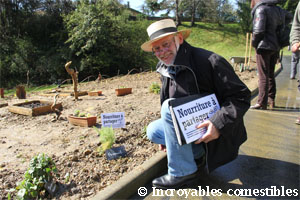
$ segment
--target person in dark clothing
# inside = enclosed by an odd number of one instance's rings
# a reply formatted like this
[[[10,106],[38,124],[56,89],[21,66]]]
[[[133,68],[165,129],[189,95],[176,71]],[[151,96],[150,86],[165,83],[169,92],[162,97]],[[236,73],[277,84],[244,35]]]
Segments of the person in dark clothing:
[[[244,115],[250,106],[250,100],[251,94],[248,88],[238,77],[235,73],[231,65],[222,57],[212,52],[200,48],[196,48],[187,43],[185,40],[190,34],[191,30],[184,30],[178,31],[173,20],[168,19],[155,22],[149,26],[147,30],[150,40],[144,43],[141,47],[144,51],[153,53],[158,59],[157,70],[161,75],[162,84],[161,91],[161,118],[150,123],[147,128],[147,136],[153,142],[158,144],[162,150],[166,150],[168,161],[168,174],[160,177],[153,180],[152,185],[158,188],[179,188],[193,180],[197,177],[198,168],[197,163],[202,160],[206,169],[210,171],[233,160],[237,157],[240,145],[246,141],[247,137],[246,131],[243,120]],[[209,119],[198,125],[197,128],[207,127],[207,131],[201,138],[193,143],[182,145],[178,143],[169,109],[169,101],[173,99],[196,94],[204,94],[207,93],[215,93],[221,108]]]
[[[293,18],[287,12],[276,5],[278,3],[277,0],[251,0],[251,6],[252,10],[251,12],[253,19],[253,33],[252,44],[256,51],[256,59],[259,78],[259,86],[258,84],[259,91],[257,103],[253,106],[250,107],[253,109],[267,109],[268,104],[271,108],[275,107],[276,87],[275,77],[274,74],[275,66],[279,57],[280,46],[278,41],[277,34],[278,27],[282,24],[286,22],[286,18]]]

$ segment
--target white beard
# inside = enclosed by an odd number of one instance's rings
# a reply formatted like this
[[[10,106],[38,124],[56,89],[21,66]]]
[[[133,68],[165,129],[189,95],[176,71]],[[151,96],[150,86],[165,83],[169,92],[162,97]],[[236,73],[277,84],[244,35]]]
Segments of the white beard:
[[[175,65],[174,64],[175,59],[177,55],[177,53],[179,49],[180,45],[178,37],[175,36],[174,39],[175,39],[176,51],[174,55],[175,55],[172,61],[170,62],[172,63],[167,64],[163,61],[160,59],[159,59],[162,63],[168,67],[171,66]]]

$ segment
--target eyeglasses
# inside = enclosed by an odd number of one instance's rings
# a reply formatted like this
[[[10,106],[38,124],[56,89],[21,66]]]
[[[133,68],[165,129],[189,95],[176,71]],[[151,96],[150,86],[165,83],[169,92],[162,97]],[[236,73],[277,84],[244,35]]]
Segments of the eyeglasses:
[[[153,54],[157,55],[163,51],[165,51],[169,50],[170,46],[171,48],[172,42],[175,42],[174,36],[173,39],[169,41],[165,41],[161,44],[163,45],[153,47],[152,50]]]

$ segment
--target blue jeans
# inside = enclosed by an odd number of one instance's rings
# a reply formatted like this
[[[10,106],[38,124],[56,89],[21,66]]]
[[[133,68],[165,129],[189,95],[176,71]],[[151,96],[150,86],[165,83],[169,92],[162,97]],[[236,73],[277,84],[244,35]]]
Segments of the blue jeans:
[[[295,78],[295,77],[297,73],[297,66],[299,62],[300,55],[300,51],[296,51],[298,52],[292,53],[291,65],[291,69],[290,78]],[[299,80],[300,78],[300,72],[299,74]],[[300,69],[300,64],[299,66],[299,71]]]
[[[147,137],[153,142],[159,144],[165,145],[167,150],[168,168],[168,174],[176,177],[185,176],[193,173],[197,171],[197,166],[194,159],[199,158],[205,154],[205,150],[203,144],[197,144],[191,143],[180,146],[178,142],[172,120],[169,108],[169,99],[163,102],[161,109],[161,118],[150,123],[147,128]]]

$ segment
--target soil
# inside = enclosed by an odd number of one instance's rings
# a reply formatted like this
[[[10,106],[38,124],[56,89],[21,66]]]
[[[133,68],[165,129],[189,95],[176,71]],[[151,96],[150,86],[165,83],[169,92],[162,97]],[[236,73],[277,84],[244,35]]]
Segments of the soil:
[[[154,155],[158,150],[158,146],[149,142],[145,136],[145,128],[152,121],[160,117],[160,108],[159,95],[149,92],[150,85],[155,82],[160,83],[159,75],[155,72],[144,72],[133,74],[104,79],[99,82],[94,81],[86,83],[80,83],[79,91],[102,91],[102,96],[80,96],[78,101],[74,101],[74,96],[60,97],[56,100],[63,105],[62,115],[57,121],[55,113],[46,114],[33,117],[10,113],[7,106],[0,109],[0,199],[7,199],[7,190],[17,187],[16,183],[24,180],[24,172],[28,169],[30,160],[39,153],[44,153],[51,157],[58,169],[59,176],[57,180],[58,190],[54,197],[58,199],[88,199],[107,186],[118,180],[124,174],[129,172]],[[70,124],[67,119],[68,115],[73,114],[75,109],[98,116],[97,127],[100,127],[100,113],[125,112],[126,128],[115,129],[116,141],[113,147],[124,146],[127,152],[127,157],[114,160],[107,160],[104,155],[100,155],[97,150],[100,145],[98,133],[93,128],[75,126]],[[257,87],[257,72],[253,69],[242,72],[235,71],[251,91]],[[37,100],[53,101],[53,96],[44,96],[42,92],[27,93],[26,101]],[[119,97],[114,92],[117,87],[132,87],[132,94]],[[0,103],[11,104],[25,102],[13,96],[0,99]],[[60,89],[64,91],[72,91],[72,85]]]

